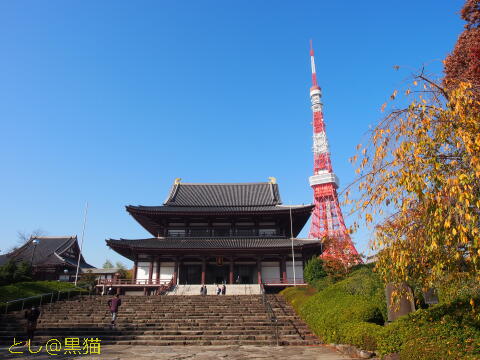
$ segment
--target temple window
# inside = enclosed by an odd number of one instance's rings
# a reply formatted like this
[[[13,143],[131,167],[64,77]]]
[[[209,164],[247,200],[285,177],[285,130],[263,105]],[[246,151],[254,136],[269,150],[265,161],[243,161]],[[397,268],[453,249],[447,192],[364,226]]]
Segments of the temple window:
[[[277,235],[277,233],[276,229],[274,229],[268,228],[270,229],[259,229],[259,236],[273,236]]]
[[[184,237],[185,235],[185,229],[168,229],[168,231],[167,233],[169,237]]]

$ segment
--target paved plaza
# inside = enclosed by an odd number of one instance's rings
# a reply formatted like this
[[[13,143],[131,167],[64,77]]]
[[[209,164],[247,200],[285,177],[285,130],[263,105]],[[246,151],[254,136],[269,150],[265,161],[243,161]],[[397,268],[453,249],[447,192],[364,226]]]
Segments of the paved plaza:
[[[75,359],[88,360],[157,360],[177,360],[194,359],[199,360],[232,359],[240,360],[247,359],[264,359],[313,360],[333,360],[352,359],[349,357],[341,354],[329,347],[321,345],[317,346],[293,346],[281,347],[259,346],[191,346],[179,347],[157,346],[145,346],[113,345],[109,346],[103,346],[101,350],[101,355],[85,355],[81,356],[63,355],[52,356],[43,351],[37,354],[29,354],[27,347],[17,348],[17,351],[23,351],[27,354],[10,354],[6,348],[0,349],[0,359],[14,359],[19,360],[26,359],[49,360],[53,358],[60,360],[71,360]]]

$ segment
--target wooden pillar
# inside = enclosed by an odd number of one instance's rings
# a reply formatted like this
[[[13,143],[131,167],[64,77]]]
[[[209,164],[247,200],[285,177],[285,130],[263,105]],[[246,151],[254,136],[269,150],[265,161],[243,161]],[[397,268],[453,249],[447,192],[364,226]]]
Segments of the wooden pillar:
[[[257,258],[257,270],[258,284],[261,284],[262,283],[261,268],[261,258],[259,258],[261,257]]]
[[[230,258],[229,271],[229,284],[233,284],[234,282],[234,258],[232,257]]]
[[[177,256],[175,259],[174,266],[173,283],[176,284],[178,283],[178,271],[179,261]]]
[[[149,269],[148,282],[150,284],[152,283],[153,273],[153,260],[154,262],[153,257],[150,261]]]
[[[156,283],[159,284],[160,284],[160,258],[157,257],[156,260],[157,265],[156,272]]]
[[[285,283],[289,282],[287,280],[286,261],[286,256],[282,256],[280,263],[281,278],[281,282]]]
[[[206,281],[206,259],[204,256],[202,259],[201,280],[201,284],[204,285]]]
[[[138,267],[137,266],[138,258],[136,255],[135,258],[133,272],[133,278],[132,276],[133,283],[136,283],[137,277],[137,271]]]

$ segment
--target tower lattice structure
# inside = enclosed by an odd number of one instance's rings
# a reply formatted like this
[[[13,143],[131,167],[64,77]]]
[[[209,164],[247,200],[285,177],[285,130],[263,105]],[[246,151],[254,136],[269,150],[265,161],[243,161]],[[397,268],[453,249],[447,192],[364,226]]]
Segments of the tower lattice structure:
[[[310,89],[311,106],[313,114],[313,142],[314,164],[314,175],[309,178],[309,182],[314,192],[314,201],[315,207],[313,211],[311,225],[309,234],[309,238],[325,239],[329,237],[328,245],[323,252],[322,257],[332,257],[341,260],[352,258],[350,255],[358,255],[345,224],[339,202],[337,192],[339,181],[332,169],[328,140],[326,134],[322,108],[321,95],[321,90],[317,82],[313,47],[311,46],[310,52],[312,76],[312,86]]]

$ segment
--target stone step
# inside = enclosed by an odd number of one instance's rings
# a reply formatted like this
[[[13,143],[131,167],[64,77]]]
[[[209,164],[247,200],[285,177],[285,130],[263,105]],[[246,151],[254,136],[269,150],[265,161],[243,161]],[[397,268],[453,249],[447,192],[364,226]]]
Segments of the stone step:
[[[274,345],[275,328],[264,308],[261,296],[195,296],[129,296],[123,297],[117,320],[117,329],[109,329],[110,315],[106,305],[109,297],[91,296],[83,296],[43,306],[36,333],[36,339],[46,341],[53,337],[62,338],[66,336],[83,338],[90,337],[99,337],[103,344],[156,345]],[[312,345],[319,342],[290,306],[280,297],[268,295],[268,299],[278,320],[277,327],[281,345]],[[13,337],[25,337],[25,322],[22,311],[17,311],[0,317],[0,343],[5,344],[11,343]]]

